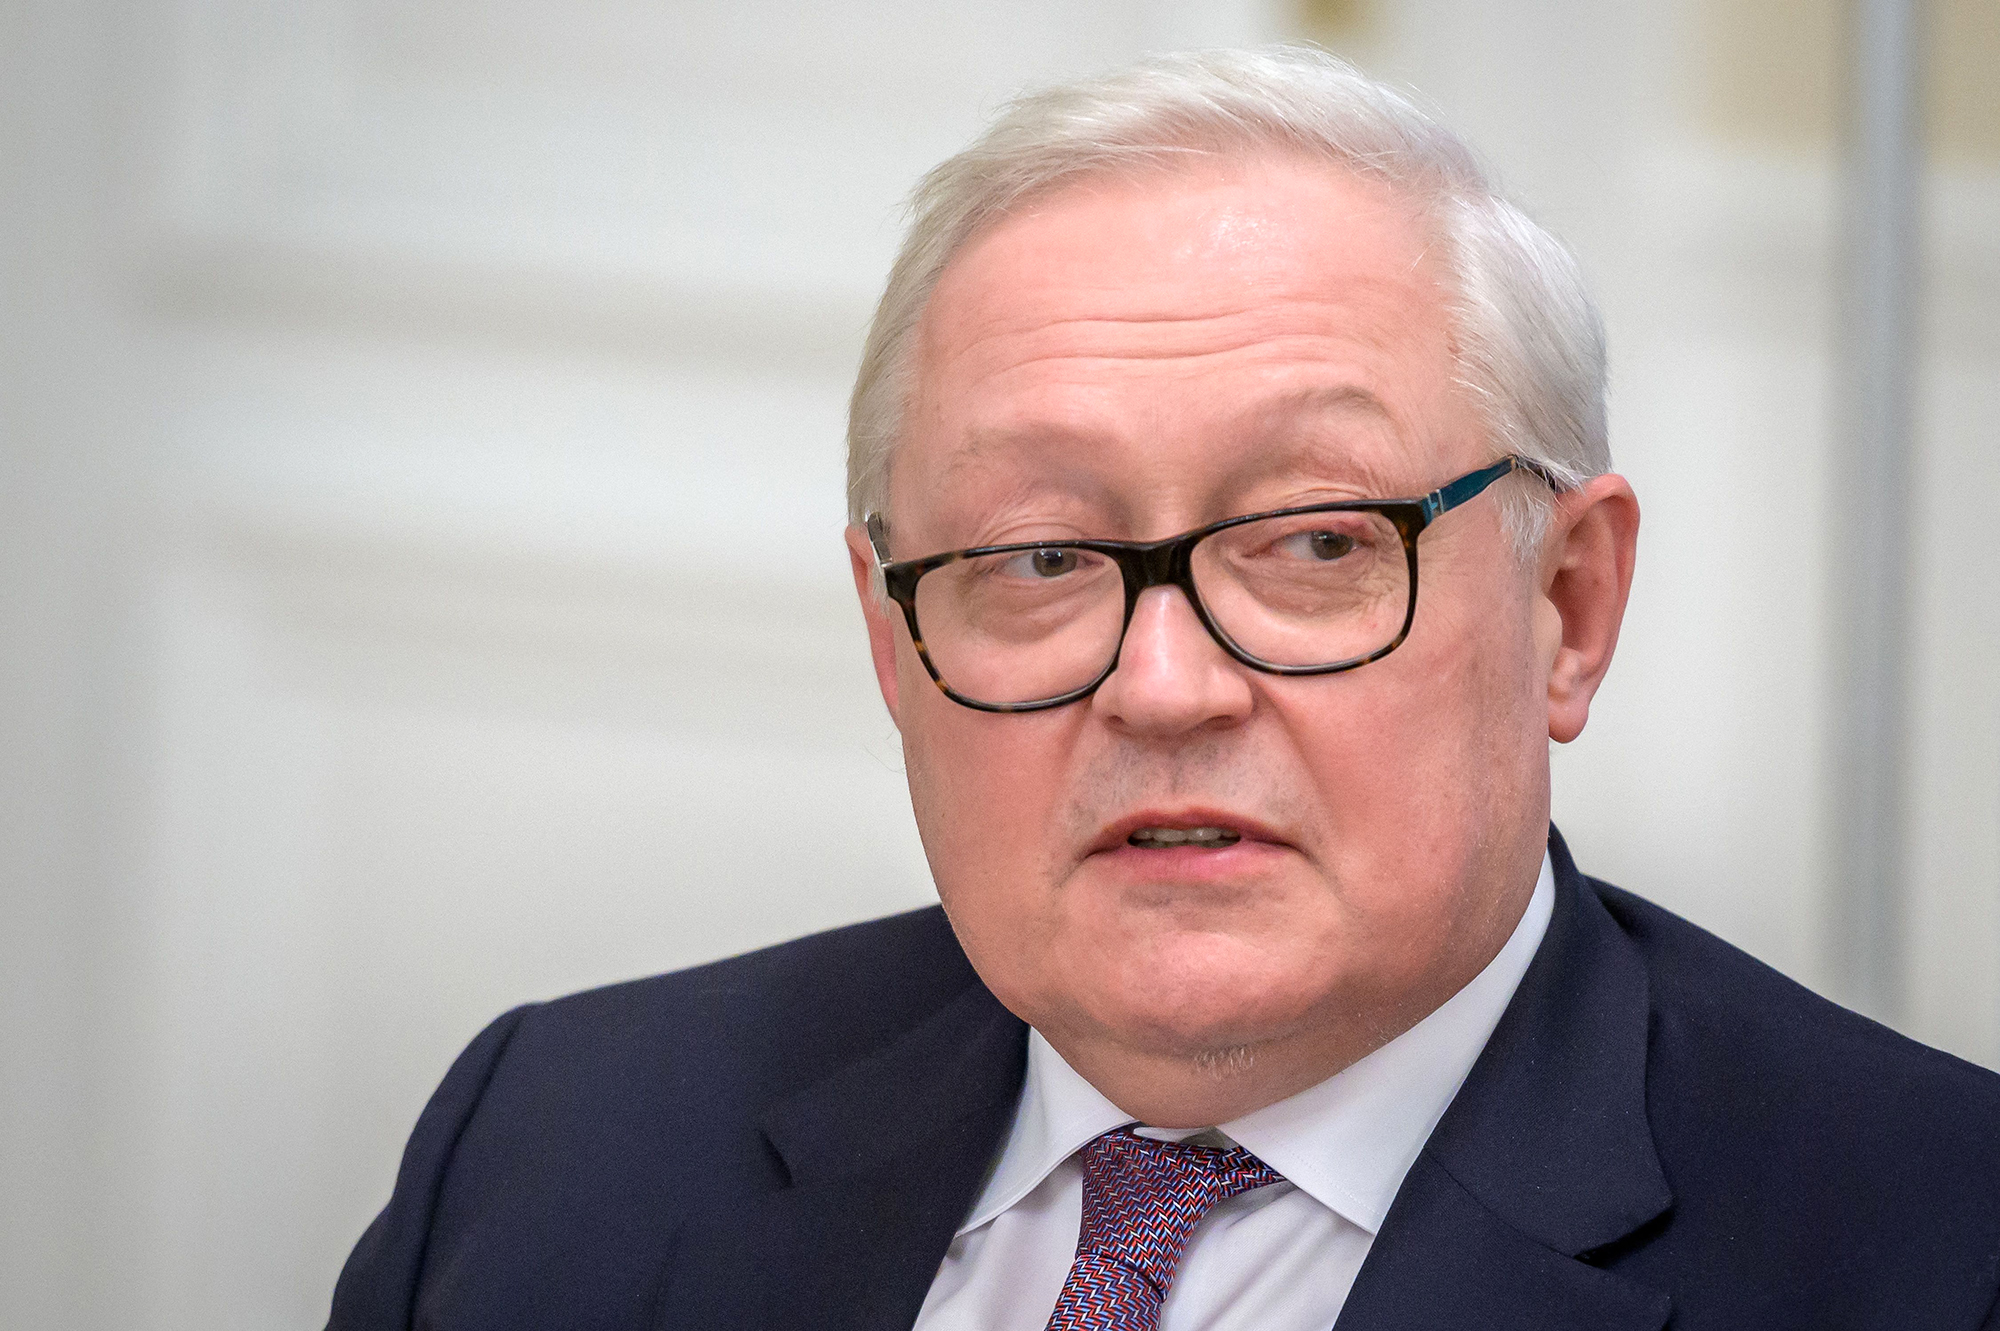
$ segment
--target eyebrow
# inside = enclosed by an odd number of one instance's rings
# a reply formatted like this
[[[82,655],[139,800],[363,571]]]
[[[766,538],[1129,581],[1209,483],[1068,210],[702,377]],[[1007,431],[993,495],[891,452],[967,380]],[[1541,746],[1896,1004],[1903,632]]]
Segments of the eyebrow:
[[[1099,498],[1105,488],[1091,467],[1065,465],[1065,459],[1087,454],[1093,445],[1115,444],[1120,436],[1111,431],[1080,427],[1059,418],[988,428],[974,427],[965,434],[960,448],[954,451],[938,481],[941,486],[949,486],[962,479],[965,473],[983,470],[998,451],[1004,464],[1014,460],[1013,449],[1031,449],[1035,455],[1034,479],[1044,482],[1055,473],[1059,482],[1073,490],[1086,489]]]
[[[1394,428],[1400,441],[1402,433],[1394,414],[1372,390],[1357,384],[1338,384],[1306,387],[1277,395],[1260,405],[1256,414],[1287,417],[1321,413],[1340,414],[1355,413],[1375,418]]]
[[[1364,386],[1350,383],[1307,387],[1274,396],[1257,407],[1250,417],[1255,431],[1284,450],[1277,459],[1268,453],[1254,463],[1261,471],[1272,472],[1274,463],[1287,470],[1316,475],[1347,473],[1352,481],[1372,493],[1387,479],[1365,455],[1358,457],[1328,451],[1333,441],[1285,427],[1314,416],[1357,418],[1384,427],[1399,450],[1414,450],[1414,444],[1399,420],[1378,395]]]

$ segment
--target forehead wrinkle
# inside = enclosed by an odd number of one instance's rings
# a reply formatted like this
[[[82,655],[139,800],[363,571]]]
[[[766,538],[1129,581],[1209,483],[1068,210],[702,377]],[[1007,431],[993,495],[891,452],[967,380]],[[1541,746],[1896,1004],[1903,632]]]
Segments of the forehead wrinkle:
[[[924,330],[921,380],[940,381],[970,361],[974,378],[987,378],[1046,362],[1110,363],[1181,360],[1196,362],[1245,352],[1280,353],[1302,341],[1341,343],[1381,351],[1408,332],[1412,307],[1407,288],[1398,283],[1353,283],[1339,299],[1313,298],[1294,292],[1246,295],[1245,302],[1224,310],[1195,313],[1134,311],[1128,313],[1031,310],[1008,316],[958,311],[955,319],[928,321]],[[1100,334],[1106,329],[1131,331],[1130,343],[1104,348]],[[1448,331],[1438,319],[1439,342],[1448,346]],[[993,355],[997,343],[1007,354]],[[982,353],[994,363],[981,365]]]
[[[1324,452],[1323,441],[1302,435],[1296,424],[1316,418],[1353,417],[1385,427],[1399,444],[1413,447],[1418,442],[1394,408],[1365,383],[1346,378],[1338,382],[1289,387],[1248,402],[1218,437],[1272,436],[1301,442],[1295,452]],[[940,480],[949,481],[1000,456],[1011,458],[1024,449],[1065,461],[1135,444],[1124,429],[1085,423],[1072,413],[1054,417],[1029,413],[1025,419],[993,424],[972,423],[943,466]],[[1247,462],[1268,461],[1269,453],[1253,455]]]

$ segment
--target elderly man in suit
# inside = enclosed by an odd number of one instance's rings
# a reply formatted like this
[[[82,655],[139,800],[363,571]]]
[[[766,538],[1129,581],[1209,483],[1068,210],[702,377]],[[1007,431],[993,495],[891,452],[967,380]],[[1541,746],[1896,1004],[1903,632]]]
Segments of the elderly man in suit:
[[[1026,98],[925,182],[872,332],[852,403],[849,550],[883,697],[901,733],[914,808],[943,906],[508,1014],[460,1058],[417,1126],[392,1201],[357,1246],[333,1301],[336,1328],[1146,1328],[1900,1328],[2000,1328],[2000,1080],[1841,1011],[1661,909],[1580,874],[1549,824],[1548,742],[1574,739],[1611,660],[1633,567],[1639,507],[1606,452],[1601,328],[1570,255],[1499,193],[1463,144],[1393,92],[1316,51],[1176,56]]]

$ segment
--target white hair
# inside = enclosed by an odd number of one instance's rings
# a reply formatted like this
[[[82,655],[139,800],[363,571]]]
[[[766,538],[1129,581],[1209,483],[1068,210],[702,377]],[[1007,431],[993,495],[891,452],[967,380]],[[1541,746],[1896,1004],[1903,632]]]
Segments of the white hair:
[[[1569,486],[1610,469],[1604,409],[1605,361],[1602,323],[1571,252],[1505,197],[1474,151],[1403,94],[1317,47],[1287,46],[1155,56],[1108,74],[1031,91],[1010,102],[976,142],[927,173],[912,194],[910,225],[872,322],[850,403],[848,438],[849,520],[886,513],[889,465],[904,430],[919,321],[942,273],[962,246],[1026,201],[1091,176],[1169,170],[1197,155],[1278,152],[1315,159],[1389,184],[1423,217],[1447,284],[1461,386],[1471,395],[1496,453],[1520,453]],[[1505,494],[1509,529],[1524,558],[1537,547],[1547,516],[1546,491],[1515,484]]]

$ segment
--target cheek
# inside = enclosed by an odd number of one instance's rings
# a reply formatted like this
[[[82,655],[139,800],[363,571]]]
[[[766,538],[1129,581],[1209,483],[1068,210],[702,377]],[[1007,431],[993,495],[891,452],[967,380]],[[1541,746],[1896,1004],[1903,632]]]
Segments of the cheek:
[[[1041,733],[1065,712],[1011,716],[976,713],[958,706],[930,687],[928,698],[905,711],[904,750],[913,810],[937,891],[961,945],[988,986],[1015,1010],[1035,1010],[1031,999],[1049,989],[1048,965],[1065,931],[1060,908],[1059,854],[1051,841],[1066,777],[1051,755],[1067,751],[1058,738]]]
[[[1546,703],[1539,691],[1532,628],[1522,590],[1509,583],[1491,588],[1490,610],[1467,623],[1465,634],[1435,670],[1447,723],[1438,726],[1428,763],[1441,789],[1454,792],[1452,818],[1459,820],[1463,881],[1470,885],[1486,875],[1503,871],[1520,845],[1539,845],[1546,834],[1548,792]]]
[[[1050,856],[1045,840],[1066,786],[1062,757],[1071,748],[1060,731],[1075,723],[1075,709],[1020,715],[983,714],[951,702],[926,679],[916,695],[905,694],[903,745],[913,810],[940,895],[955,909],[1027,906],[1044,877]]]
[[[1509,603],[1507,591],[1495,587],[1492,599],[1425,606],[1409,640],[1391,656],[1334,681],[1348,696],[1314,695],[1310,687],[1284,689],[1290,722],[1326,815],[1327,854],[1348,882],[1465,882],[1494,838],[1506,839],[1496,822],[1517,820],[1545,749],[1545,708],[1538,710],[1524,607]]]

